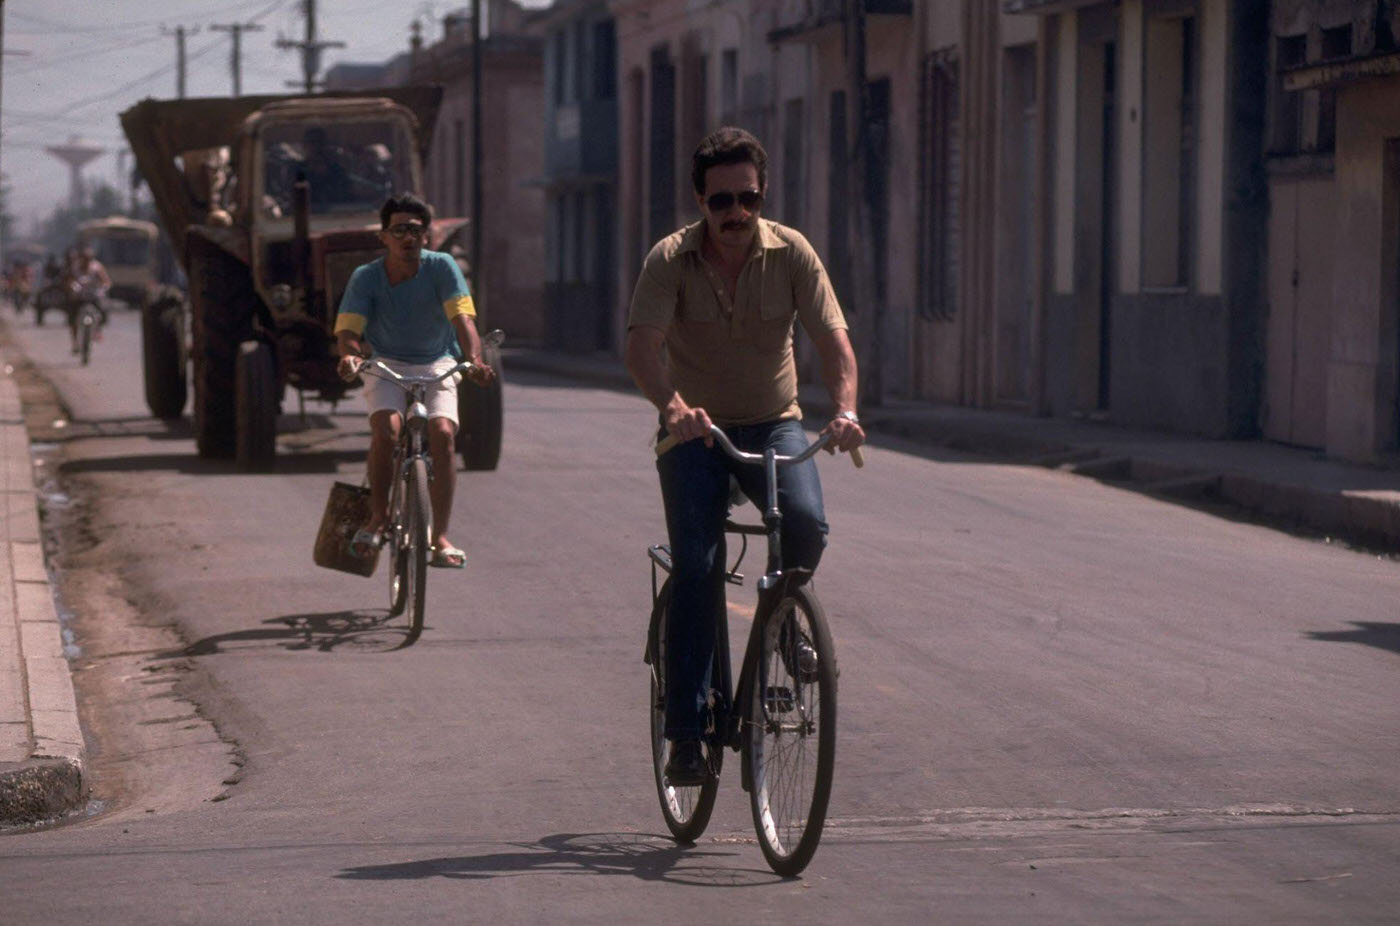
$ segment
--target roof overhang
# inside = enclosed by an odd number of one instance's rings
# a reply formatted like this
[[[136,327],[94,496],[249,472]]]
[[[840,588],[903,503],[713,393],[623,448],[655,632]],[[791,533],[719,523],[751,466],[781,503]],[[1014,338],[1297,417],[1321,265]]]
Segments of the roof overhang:
[[[1284,90],[1289,91],[1334,87],[1400,74],[1400,52],[1392,52],[1365,57],[1346,59],[1312,65],[1287,71],[1282,76]]]

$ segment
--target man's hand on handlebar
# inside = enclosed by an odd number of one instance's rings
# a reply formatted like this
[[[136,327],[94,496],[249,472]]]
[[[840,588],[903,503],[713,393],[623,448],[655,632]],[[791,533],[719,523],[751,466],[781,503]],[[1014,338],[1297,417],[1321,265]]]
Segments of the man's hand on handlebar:
[[[666,407],[663,414],[664,423],[668,434],[679,442],[683,442],[702,437],[707,447],[713,446],[714,439],[711,433],[712,422],[703,408],[688,406],[677,394]]]
[[[839,416],[832,419],[820,434],[831,434],[832,440],[825,448],[829,453],[842,452],[850,452],[855,450],[865,443],[865,433],[858,422],[847,417]]]
[[[337,367],[337,372],[342,380],[349,382],[354,380],[365,361],[359,354],[347,353],[340,357]]]
[[[467,371],[467,376],[471,381],[480,386],[488,386],[495,378],[495,370],[481,358],[471,360],[471,369]]]

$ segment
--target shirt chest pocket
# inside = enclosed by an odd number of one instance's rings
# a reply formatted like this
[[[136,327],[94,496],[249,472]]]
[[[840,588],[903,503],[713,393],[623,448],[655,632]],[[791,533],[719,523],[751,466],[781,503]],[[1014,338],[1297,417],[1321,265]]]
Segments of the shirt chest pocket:
[[[781,272],[783,267],[766,267],[759,285],[754,288],[754,296],[759,304],[749,313],[754,334],[754,340],[761,348],[780,349],[784,347],[791,334],[795,310],[790,282],[786,273]]]

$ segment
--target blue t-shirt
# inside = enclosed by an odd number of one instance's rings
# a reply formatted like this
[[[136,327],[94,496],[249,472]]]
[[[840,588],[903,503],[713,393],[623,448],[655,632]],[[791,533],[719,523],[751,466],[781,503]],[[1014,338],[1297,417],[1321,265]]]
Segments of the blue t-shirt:
[[[420,266],[415,276],[396,285],[390,285],[382,257],[359,267],[353,272],[342,298],[335,326],[335,331],[350,330],[364,337],[378,356],[410,363],[430,363],[448,356],[461,359],[461,351],[451,319],[459,314],[476,315],[468,287],[454,258],[445,253],[425,250],[420,253]]]

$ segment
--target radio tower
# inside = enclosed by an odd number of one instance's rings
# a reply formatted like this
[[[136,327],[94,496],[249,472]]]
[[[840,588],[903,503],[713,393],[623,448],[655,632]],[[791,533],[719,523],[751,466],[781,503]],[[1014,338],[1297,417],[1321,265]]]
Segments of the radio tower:
[[[81,207],[83,202],[83,184],[81,174],[81,168],[107,150],[91,143],[82,142],[77,136],[71,136],[66,144],[46,147],[46,151],[69,165],[70,171],[70,206]]]

